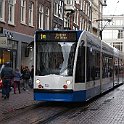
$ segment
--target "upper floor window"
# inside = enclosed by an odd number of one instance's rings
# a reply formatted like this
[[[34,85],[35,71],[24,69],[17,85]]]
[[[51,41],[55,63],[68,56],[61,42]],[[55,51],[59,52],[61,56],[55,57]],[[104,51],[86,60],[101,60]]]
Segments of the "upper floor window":
[[[0,0],[0,21],[4,21],[4,17],[5,13],[4,15],[5,11],[5,0]]]
[[[54,15],[58,16],[58,3],[55,2],[54,5]]]
[[[75,3],[75,0],[66,0],[65,3],[65,4],[74,5]],[[77,3],[78,1],[79,0],[76,1]]]
[[[71,4],[71,0],[67,0],[67,4]]]
[[[10,0],[8,1],[9,7],[8,20],[9,25],[10,24],[14,24],[14,20],[15,10],[15,6],[16,0]]]
[[[43,29],[43,16],[44,12],[43,5],[40,5],[39,8],[39,28],[42,29]]]
[[[113,47],[117,48],[118,50],[122,51],[123,45],[123,43],[121,42],[113,42]]]
[[[120,39],[124,38],[123,35],[124,34],[123,30],[118,30],[118,39]]]
[[[30,2],[29,11],[29,25],[32,26],[33,26],[33,6],[34,6],[33,2]]]
[[[21,0],[21,22],[24,23],[25,23],[26,17],[26,0]]]
[[[63,1],[59,1],[59,3],[55,2],[54,5],[54,15],[62,19],[63,19],[63,8],[64,4]]]
[[[49,29],[49,22],[50,24],[49,18],[50,20],[49,15],[49,8],[46,8],[45,19],[45,29],[49,30],[47,29]]]
[[[63,2],[61,1],[60,1],[59,6],[58,10],[59,8],[58,12],[58,16],[61,18],[63,18]]]

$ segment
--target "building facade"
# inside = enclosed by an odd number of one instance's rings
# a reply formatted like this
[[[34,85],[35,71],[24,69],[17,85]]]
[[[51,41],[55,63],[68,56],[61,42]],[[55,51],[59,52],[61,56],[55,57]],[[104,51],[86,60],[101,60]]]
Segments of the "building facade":
[[[64,27],[65,29],[78,30],[84,30],[84,29],[91,32],[92,25],[91,22],[92,16],[91,5],[89,0],[68,0],[66,1],[65,2],[65,7],[64,22]]]
[[[103,17],[104,19],[108,19],[112,20],[108,23],[107,24],[105,23],[102,25],[105,27],[102,33],[103,39],[105,41],[109,44],[118,49],[124,52],[124,15],[113,15],[115,16],[111,15],[104,15]]]
[[[64,0],[51,0],[51,6],[52,12],[51,10],[51,15],[52,19],[51,17],[51,22],[52,28],[50,29],[55,30],[63,30],[64,24]]]
[[[35,15],[37,15],[36,19],[37,21],[37,25],[36,29],[38,29],[45,30],[43,29],[48,30],[52,29],[51,25],[52,26],[50,21],[51,19],[51,10],[52,12],[51,7],[51,0],[38,0],[37,3],[38,1],[37,6],[37,14]]]
[[[28,65],[30,62],[31,61],[26,58],[29,56],[28,53],[27,48],[26,50],[28,44],[33,41],[33,35],[35,30],[36,24],[36,14],[35,16],[36,10],[36,2],[35,0],[29,1],[31,0],[1,0],[0,3],[0,26],[1,30],[0,37],[0,44],[3,44],[1,45],[0,46],[0,64],[4,64],[3,63],[8,61],[11,62],[13,68],[20,67],[22,63],[22,65]],[[6,8],[8,9],[5,9]]]
[[[74,30],[85,30],[90,32],[99,31],[99,22],[97,22],[94,27],[93,20],[93,19],[98,20],[101,18],[102,10],[99,5],[102,4],[101,0],[1,0],[0,3],[0,66],[4,63],[9,61],[14,69],[17,67],[21,67],[21,65],[25,65],[24,66],[28,65],[30,68],[33,63],[33,46],[34,36],[35,30],[39,29],[42,30],[61,30],[65,29]],[[98,4],[93,4],[96,3]],[[96,34],[98,33],[93,33]]]
[[[92,33],[96,35],[100,38],[101,38],[101,34],[100,33],[102,29],[102,22],[104,21],[102,16],[103,14],[103,7],[107,6],[106,1],[107,0],[90,0],[92,4]]]

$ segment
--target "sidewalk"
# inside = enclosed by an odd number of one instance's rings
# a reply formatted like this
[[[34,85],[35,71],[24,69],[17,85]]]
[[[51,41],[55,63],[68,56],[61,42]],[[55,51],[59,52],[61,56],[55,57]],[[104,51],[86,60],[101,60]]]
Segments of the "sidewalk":
[[[33,89],[28,90],[30,91],[23,91],[22,89],[20,95],[17,91],[17,94],[14,94],[13,89],[10,93],[10,98],[8,99],[3,99],[2,97],[1,90],[0,93],[0,120],[2,119],[4,114],[7,113],[14,111],[18,109],[23,108],[27,106],[30,106],[36,103],[39,103],[33,100]]]

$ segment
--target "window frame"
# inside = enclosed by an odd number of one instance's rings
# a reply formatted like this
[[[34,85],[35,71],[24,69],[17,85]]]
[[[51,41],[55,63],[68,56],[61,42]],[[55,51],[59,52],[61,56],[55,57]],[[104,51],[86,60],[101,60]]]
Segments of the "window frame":
[[[45,29],[49,30],[50,28],[49,24],[50,22],[50,10],[47,6],[46,8],[45,19]]]
[[[44,16],[44,7],[41,3],[39,6],[39,26],[38,24],[39,29],[43,29],[44,27],[43,28]]]
[[[21,0],[21,23],[24,23],[25,25],[26,21],[26,0]]]
[[[34,8],[34,4],[31,0],[29,8],[29,26],[33,26],[33,14]]]
[[[8,9],[9,7],[8,12],[8,24],[10,24],[14,25],[15,19],[14,21],[15,17],[14,19],[15,15],[15,0],[9,0],[8,5]]]
[[[4,10],[5,6],[5,0],[1,0],[0,4],[1,2],[1,10],[0,8],[1,14],[0,13],[1,17],[0,15],[0,21],[5,21],[5,8]]]

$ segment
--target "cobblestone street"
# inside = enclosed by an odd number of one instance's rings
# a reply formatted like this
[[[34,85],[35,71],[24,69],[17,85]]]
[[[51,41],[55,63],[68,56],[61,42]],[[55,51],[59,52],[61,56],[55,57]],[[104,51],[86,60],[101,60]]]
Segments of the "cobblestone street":
[[[23,108],[30,106],[36,103],[33,99],[33,91],[31,88],[29,91],[25,91],[21,90],[23,91],[19,94],[17,91],[17,94],[14,94],[13,89],[10,93],[10,98],[8,99],[3,99],[1,95],[1,90],[0,93],[0,120],[3,119],[3,115],[4,115],[13,111]]]
[[[0,94],[0,124],[36,124],[41,122],[45,123],[54,124],[100,124],[124,124],[124,85],[122,85],[102,96],[97,98],[92,101],[87,103],[86,105],[80,106],[78,107],[76,103],[73,104],[69,103],[70,104],[66,103],[50,102],[43,102],[40,106],[35,108],[36,109],[31,109],[29,108],[29,111],[26,110],[27,107],[32,107],[32,106],[37,104],[37,106],[39,102],[34,101],[33,98],[33,91],[31,88],[29,91],[25,91],[21,90],[21,94],[18,93],[16,94],[13,93],[13,90],[11,91],[10,98],[5,100],[1,98],[1,91]],[[21,110],[19,109],[23,109],[26,111],[22,112],[18,117],[18,114],[16,115],[16,111]],[[12,112],[12,117],[11,118],[11,114]],[[70,106],[68,109],[68,105]],[[13,116],[14,112],[15,116]],[[78,103],[81,104],[83,103]]]

